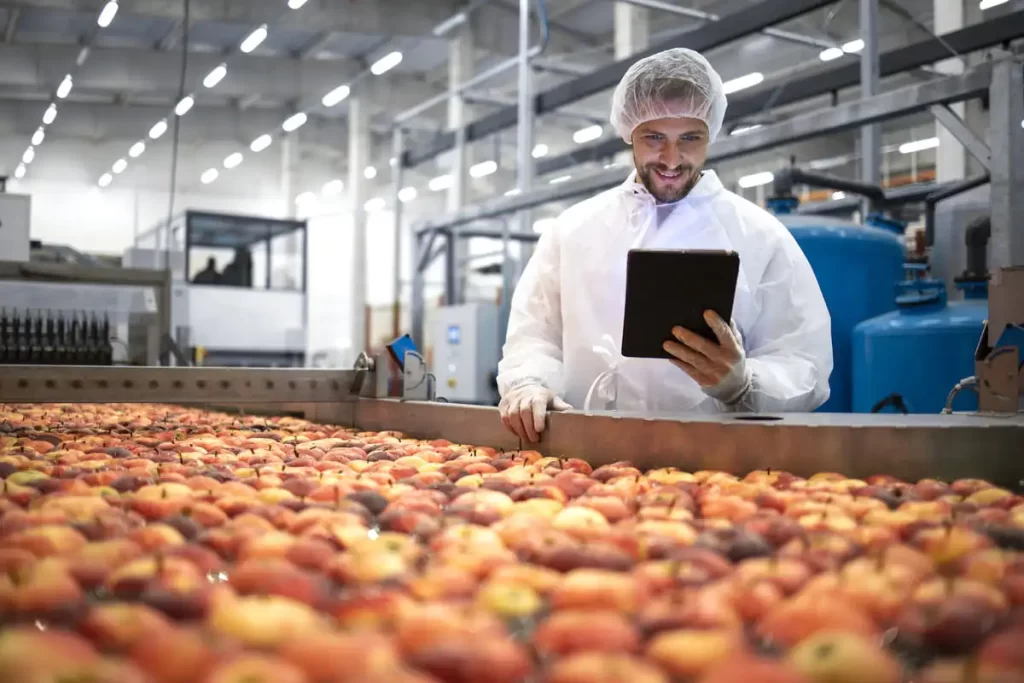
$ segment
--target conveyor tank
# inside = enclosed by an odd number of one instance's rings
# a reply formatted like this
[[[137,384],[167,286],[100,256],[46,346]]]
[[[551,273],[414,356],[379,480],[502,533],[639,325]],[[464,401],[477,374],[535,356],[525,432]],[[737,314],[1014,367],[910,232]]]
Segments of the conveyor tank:
[[[806,256],[816,276],[831,316],[834,366],[830,380],[831,398],[818,410],[822,412],[847,413],[852,411],[852,382],[851,341],[854,327],[864,321],[895,309],[893,298],[894,286],[901,281],[905,251],[902,239],[895,232],[826,217],[785,214],[777,216],[791,232]]]
[[[897,310],[863,322],[855,328],[853,336],[853,411],[859,413],[905,411],[911,413],[941,413],[951,390],[960,380],[974,375],[974,357],[988,313],[987,284],[983,281],[957,282],[964,295],[963,301],[948,302],[945,282],[931,277],[907,280],[900,284],[900,294],[896,298]],[[978,411],[977,395],[969,390],[959,394],[953,406],[956,411]]]

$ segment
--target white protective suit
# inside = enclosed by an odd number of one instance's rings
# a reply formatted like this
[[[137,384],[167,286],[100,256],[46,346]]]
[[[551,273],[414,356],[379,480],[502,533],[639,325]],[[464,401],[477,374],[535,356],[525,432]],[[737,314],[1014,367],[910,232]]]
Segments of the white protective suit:
[[[577,409],[654,413],[705,412],[810,412],[827,401],[833,361],[829,314],[810,264],[788,230],[773,215],[724,188],[714,171],[706,171],[690,193],[677,203],[659,205],[643,185],[637,182],[635,170],[623,184],[570,207],[544,232],[515,290],[498,380],[501,395],[527,383],[542,384]],[[694,380],[667,360],[625,358],[620,354],[624,306],[627,251],[633,248],[660,249],[731,249],[739,253],[741,261],[732,321],[740,333],[753,387],[739,403],[729,407],[706,395]]]

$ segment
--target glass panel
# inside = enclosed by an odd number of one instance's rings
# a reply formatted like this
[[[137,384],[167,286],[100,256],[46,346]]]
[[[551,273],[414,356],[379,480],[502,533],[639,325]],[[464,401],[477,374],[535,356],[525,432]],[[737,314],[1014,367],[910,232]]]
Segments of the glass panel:
[[[198,284],[215,284],[256,289],[302,290],[305,222],[242,216],[201,213],[188,213],[189,280]]]
[[[275,290],[294,291],[302,291],[304,287],[303,279],[304,275],[304,248],[303,244],[304,232],[300,231],[293,232],[272,238],[270,242],[270,288]]]

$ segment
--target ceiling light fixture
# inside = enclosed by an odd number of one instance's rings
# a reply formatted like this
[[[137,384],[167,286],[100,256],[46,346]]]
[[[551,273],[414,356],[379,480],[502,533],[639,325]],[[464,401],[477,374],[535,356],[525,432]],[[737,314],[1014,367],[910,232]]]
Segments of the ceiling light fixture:
[[[401,52],[397,51],[393,51],[373,63],[370,68],[371,73],[378,76],[383,74],[392,69],[402,62],[403,56]]]
[[[348,85],[343,85],[336,88],[325,95],[322,100],[322,105],[329,108],[335,106],[345,100],[350,94],[351,90]]]
[[[254,152],[260,152],[269,147],[272,142],[272,138],[269,134],[265,134],[255,139],[251,144],[250,149]]]
[[[247,36],[241,43],[239,48],[242,52],[247,54],[253,51],[267,38],[268,30],[266,25],[262,25]]]
[[[752,72],[752,73],[727,81],[723,83],[723,90],[726,95],[731,94],[758,85],[764,81],[764,75],[760,72]]]
[[[211,71],[204,79],[203,84],[206,88],[213,88],[223,80],[227,73],[227,68],[226,64],[222,63]]]

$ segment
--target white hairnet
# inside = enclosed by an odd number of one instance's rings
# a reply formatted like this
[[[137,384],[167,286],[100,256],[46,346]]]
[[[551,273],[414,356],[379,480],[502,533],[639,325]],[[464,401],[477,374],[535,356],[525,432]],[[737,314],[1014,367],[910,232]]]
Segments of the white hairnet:
[[[623,140],[630,144],[632,134],[636,127],[646,122],[663,118],[694,118],[705,122],[709,131],[709,142],[714,142],[722,127],[727,105],[727,101],[721,77],[704,57],[695,51],[683,48],[673,48],[642,59],[631,66],[617,86],[613,96],[610,121]]]

